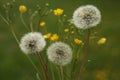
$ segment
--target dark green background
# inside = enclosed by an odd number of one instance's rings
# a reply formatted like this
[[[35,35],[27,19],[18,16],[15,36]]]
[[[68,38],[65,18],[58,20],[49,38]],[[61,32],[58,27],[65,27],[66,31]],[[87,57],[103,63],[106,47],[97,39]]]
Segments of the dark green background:
[[[15,29],[17,33],[18,36],[21,36],[25,31],[22,26],[23,26],[20,21],[19,19],[19,15],[18,6],[22,4],[26,5],[28,8],[34,11],[35,8],[36,10],[36,5],[38,4],[43,7],[45,3],[49,3],[51,8],[54,9],[59,8],[63,8],[68,18],[71,18],[72,15],[74,10],[81,5],[92,4],[96,6],[100,9],[102,16],[102,22],[97,26],[100,27],[96,29],[97,34],[99,38],[102,37],[106,37],[107,39],[107,43],[101,46],[98,46],[95,41],[91,41],[89,49],[89,53],[87,59],[89,59],[92,61],[88,63],[86,63],[86,68],[83,74],[83,80],[120,80],[120,0],[16,0],[15,5],[14,11],[12,11],[16,13],[15,22]],[[10,31],[10,29],[0,17],[0,80],[36,80],[36,76],[35,75],[36,73],[33,67],[25,55],[21,52]],[[55,20],[53,15],[49,17],[48,16],[45,20],[47,23],[46,27],[49,27],[53,32],[56,27],[58,25],[54,24]],[[0,13],[4,16],[5,16],[3,7],[1,6],[7,2],[11,2],[11,0],[0,0]],[[37,61],[37,58],[36,60],[36,64],[40,65],[39,64]],[[27,18],[29,17],[25,14]]]

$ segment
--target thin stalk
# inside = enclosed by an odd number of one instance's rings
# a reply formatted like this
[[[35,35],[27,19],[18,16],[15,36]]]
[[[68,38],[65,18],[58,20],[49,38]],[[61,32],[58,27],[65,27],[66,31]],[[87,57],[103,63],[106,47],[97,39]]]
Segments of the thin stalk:
[[[31,32],[33,32],[33,28],[32,17],[30,19],[30,26]]]
[[[16,41],[19,46],[19,41],[13,29],[11,29],[12,34]]]
[[[22,12],[20,15],[20,18],[25,28],[29,31],[29,30],[23,18]]]
[[[51,62],[50,65],[52,76],[52,80],[56,80],[54,78],[54,73],[53,68]]]
[[[28,55],[26,55],[28,59],[31,63],[37,72],[39,72],[38,68],[36,66],[32,60]]]
[[[88,50],[89,41],[90,37],[90,29],[88,29],[88,31],[86,41],[84,52],[82,59],[82,61],[79,72],[77,80],[80,80],[81,79],[82,71],[82,70],[84,66],[87,54]]]
[[[59,66],[56,66],[56,67],[58,74],[59,77],[57,78],[61,80],[61,76]]]
[[[41,80],[41,79],[38,73],[36,73],[36,76],[37,80]]]
[[[7,25],[9,25],[9,23],[0,13],[0,16]]]
[[[60,72],[61,80],[63,80],[63,68],[61,64],[60,66]]]
[[[63,22],[60,15],[59,17],[58,15],[58,24],[59,28],[58,26],[59,32],[60,33],[58,34],[63,35],[63,25],[64,27]],[[62,41],[63,40],[63,36],[61,36]]]
[[[46,80],[50,80],[46,66],[44,62],[40,53],[37,53],[38,57],[40,61],[40,63],[43,69],[44,73],[46,77]]]

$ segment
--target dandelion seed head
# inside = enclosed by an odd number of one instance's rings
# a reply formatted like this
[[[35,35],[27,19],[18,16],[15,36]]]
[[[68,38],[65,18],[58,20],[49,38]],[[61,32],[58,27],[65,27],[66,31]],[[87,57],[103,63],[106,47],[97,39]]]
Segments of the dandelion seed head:
[[[87,6],[82,6],[76,9],[73,14],[73,22],[76,27],[82,29],[87,29],[93,27],[94,27],[98,24],[100,23],[101,19],[101,14],[99,10],[97,9],[98,8],[92,5],[85,5]]]
[[[58,65],[62,65],[63,66],[71,62],[72,58],[72,50],[70,46],[62,42],[56,42],[52,44],[48,47],[47,52],[48,59],[52,62]]]
[[[44,38],[41,33],[35,32],[31,32],[27,34],[26,34],[21,38],[20,45],[19,45],[22,51],[26,54],[34,54],[38,52],[42,51],[46,44],[46,42]]]

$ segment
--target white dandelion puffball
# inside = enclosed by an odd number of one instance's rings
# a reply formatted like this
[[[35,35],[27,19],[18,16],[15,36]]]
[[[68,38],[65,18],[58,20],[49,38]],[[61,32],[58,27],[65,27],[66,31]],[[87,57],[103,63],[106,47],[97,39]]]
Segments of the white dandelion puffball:
[[[46,42],[44,38],[41,33],[37,32],[31,32],[29,33],[24,35],[21,39],[20,45],[19,45],[22,51],[26,54],[34,54],[38,52],[42,51],[46,44]]]
[[[48,47],[47,52],[48,59],[52,62],[58,65],[62,65],[63,66],[71,62],[72,58],[72,50],[70,46],[62,42],[56,42],[52,44]]]
[[[101,19],[101,13],[100,12],[95,6],[91,5],[85,5],[87,6],[82,6],[76,9],[73,14],[73,22],[76,27],[80,29],[87,29],[93,27],[94,27],[98,24],[100,23]]]

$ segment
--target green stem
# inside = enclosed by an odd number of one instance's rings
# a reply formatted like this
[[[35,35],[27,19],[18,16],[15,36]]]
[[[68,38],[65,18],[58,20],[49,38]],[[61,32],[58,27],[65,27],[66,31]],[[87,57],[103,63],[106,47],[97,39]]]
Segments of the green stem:
[[[90,36],[90,29],[88,29],[87,37],[85,46],[84,53],[82,58],[82,62],[80,68],[80,69],[77,80],[80,80],[81,78],[82,72],[83,66],[84,68],[85,60],[87,55],[89,42]]]
[[[60,70],[61,80],[63,80],[63,68],[61,64],[60,66]]]
[[[54,72],[51,62],[50,64],[52,76],[52,80],[56,80],[54,78]]]
[[[38,73],[36,73],[36,76],[37,80],[41,80],[41,79]]]
[[[19,46],[19,41],[13,29],[11,29],[12,34],[16,41]]]
[[[37,72],[39,72],[38,68],[36,66],[32,60],[28,55],[26,55],[28,59],[31,63]]]
[[[0,16],[7,25],[9,25],[9,23],[0,13]]]
[[[33,28],[32,17],[30,19],[30,26],[31,32],[33,32]]]
[[[25,28],[29,31],[29,30],[23,18],[22,13],[20,14],[20,18]]]
[[[60,15],[59,17],[58,15],[58,19],[59,25],[58,23],[59,27],[59,34],[62,35],[63,35],[63,25],[64,27],[63,22]],[[62,41],[63,40],[63,36],[61,36]]]

